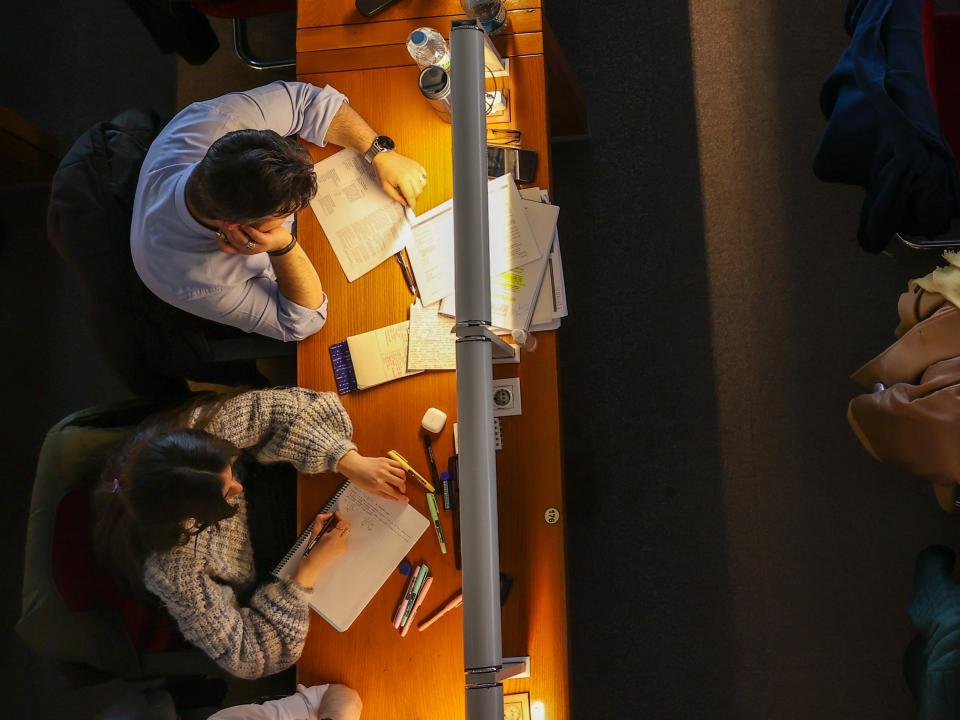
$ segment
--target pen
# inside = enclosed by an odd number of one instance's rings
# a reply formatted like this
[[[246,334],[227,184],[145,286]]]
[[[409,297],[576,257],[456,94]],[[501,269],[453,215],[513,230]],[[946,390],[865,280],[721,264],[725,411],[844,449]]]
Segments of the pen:
[[[461,590],[444,605],[431,616],[418,626],[418,631],[423,631],[443,616],[463,603],[463,595]]]
[[[435,492],[434,486],[415,470],[412,467],[400,454],[393,450],[389,450],[387,454],[390,458],[401,464],[406,472],[411,474],[431,493]]]
[[[428,567],[425,563],[420,566],[411,593],[408,597],[408,603],[400,623],[401,629],[408,621],[411,613],[416,602],[417,597],[429,571]]]
[[[422,438],[426,452],[431,473],[431,478],[435,486],[440,485],[440,479],[436,464],[432,446],[432,442],[430,436],[423,433]]]
[[[460,528],[460,501],[458,471],[458,456],[454,455],[448,459],[448,466],[450,478],[450,501],[452,513],[454,540],[454,552],[455,566],[458,570],[462,569],[461,533]]]
[[[403,255],[403,250],[394,254],[401,268],[404,279],[411,294],[417,297],[419,296],[418,289],[415,283],[412,272],[407,263]]]
[[[393,626],[398,629],[400,628],[400,622],[409,603],[412,588],[419,572],[419,565],[411,571],[409,579],[403,595],[392,622]]]
[[[448,511],[451,510],[451,500],[450,487],[449,472],[444,471],[440,474],[442,490],[442,497],[444,510]]]
[[[406,624],[403,625],[401,632],[401,637],[405,637],[410,628],[413,624],[413,620],[422,604],[433,582],[433,577],[431,576],[426,579],[417,598]]]
[[[432,521],[435,529],[442,554],[446,554],[447,550],[442,528],[440,521],[437,503],[434,493],[427,493],[427,501]]]
[[[317,544],[322,537],[337,524],[338,519],[335,513],[326,520],[317,535],[311,540],[303,554],[301,560],[307,557]]]

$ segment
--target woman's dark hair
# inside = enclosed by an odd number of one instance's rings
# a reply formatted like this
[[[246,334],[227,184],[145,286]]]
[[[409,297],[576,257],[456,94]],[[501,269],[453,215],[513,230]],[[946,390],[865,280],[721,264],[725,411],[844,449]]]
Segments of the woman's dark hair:
[[[285,138],[271,130],[239,130],[227,134],[215,141],[191,174],[187,186],[187,193],[197,212],[207,218],[246,224],[269,217],[286,216],[305,208],[318,190],[310,153],[293,138]]]
[[[92,540],[95,556],[102,567],[127,590],[137,595],[146,596],[143,582],[144,562],[149,555],[182,545],[209,527],[236,514],[237,508],[223,497],[221,472],[236,462],[241,452],[236,446],[203,430],[225,399],[212,401],[207,397],[186,407],[149,418],[126,439],[106,464],[93,498]]]

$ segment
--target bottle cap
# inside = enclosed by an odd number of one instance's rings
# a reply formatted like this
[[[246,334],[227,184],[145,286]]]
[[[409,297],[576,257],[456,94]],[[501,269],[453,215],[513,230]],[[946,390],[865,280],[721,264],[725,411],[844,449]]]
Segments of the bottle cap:
[[[411,33],[410,40],[416,45],[421,45],[425,43],[427,39],[426,35],[422,30],[416,30]]]

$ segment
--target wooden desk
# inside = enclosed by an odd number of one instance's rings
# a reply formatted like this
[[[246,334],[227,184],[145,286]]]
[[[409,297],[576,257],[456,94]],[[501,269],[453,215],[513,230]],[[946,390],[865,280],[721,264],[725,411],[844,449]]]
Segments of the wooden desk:
[[[567,652],[563,497],[555,332],[538,333],[539,347],[518,365],[495,365],[494,377],[521,377],[523,416],[502,418],[504,449],[497,453],[501,568],[516,579],[503,611],[503,654],[532,656],[532,678],[505,682],[505,693],[529,692],[531,700],[543,702],[548,720],[565,720],[568,716]],[[398,573],[389,580],[349,630],[341,635],[314,614],[307,645],[298,666],[301,683],[341,681],[359,690],[364,702],[365,719],[461,718],[465,715],[461,610],[455,610],[422,634],[415,629],[403,640],[389,623],[406,581]],[[342,92],[375,129],[396,139],[400,151],[418,160],[429,172],[429,182],[416,207],[419,213],[446,200],[452,195],[450,126],[440,121],[417,91],[417,69],[405,54],[386,53],[401,60],[390,66],[369,68],[362,30],[383,33],[385,22],[351,28],[356,47],[341,48],[340,61],[353,70],[311,72],[318,66],[299,55],[298,79],[319,85],[330,84]],[[330,302],[330,318],[320,333],[299,344],[299,383],[307,388],[335,388],[328,346],[351,335],[407,319],[411,300],[396,262],[389,261],[349,284],[313,214],[308,210],[299,217],[299,239],[318,269]],[[450,418],[434,449],[442,470],[452,452],[452,425],[456,418],[455,373],[428,372],[341,398],[354,422],[356,441],[364,454],[381,455],[395,448],[427,476],[427,464],[418,434],[420,418],[429,405],[443,409]],[[550,187],[550,163],[543,54],[516,54],[506,84],[514,101],[510,125],[523,131],[523,145],[539,152],[537,186]],[[459,589],[462,577],[453,565],[451,513],[443,513],[442,521],[451,552],[441,556],[433,530],[428,530],[408,556],[412,561],[427,561],[436,579],[421,613],[425,616]],[[300,23],[330,20],[352,24],[352,0],[301,0]],[[299,487],[299,519],[305,524],[335,487],[336,477],[302,478]],[[428,516],[424,494],[414,482],[407,485],[413,506]],[[316,28],[298,29],[298,48],[317,39]],[[395,6],[388,18],[397,20],[402,8],[437,6],[415,0]],[[560,523],[546,524],[543,514],[550,506],[560,510]],[[320,159],[340,149],[313,147],[314,158]],[[450,18],[422,22],[447,31]],[[388,40],[406,36],[407,27],[397,25]],[[455,0],[437,3],[457,12]]]

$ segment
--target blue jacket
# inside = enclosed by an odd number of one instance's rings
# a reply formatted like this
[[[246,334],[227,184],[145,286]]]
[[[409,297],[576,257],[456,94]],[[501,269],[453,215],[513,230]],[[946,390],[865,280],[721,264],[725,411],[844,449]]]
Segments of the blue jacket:
[[[814,173],[823,181],[860,185],[867,190],[860,217],[858,240],[867,251],[881,252],[896,232],[932,237],[944,233],[960,206],[956,160],[940,134],[938,119],[925,79],[921,25],[922,0],[850,0],[846,15],[846,29],[852,40],[824,84],[820,98],[821,108],[828,121],[814,160]]]

